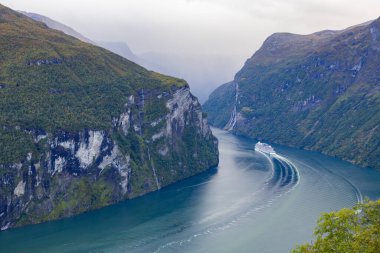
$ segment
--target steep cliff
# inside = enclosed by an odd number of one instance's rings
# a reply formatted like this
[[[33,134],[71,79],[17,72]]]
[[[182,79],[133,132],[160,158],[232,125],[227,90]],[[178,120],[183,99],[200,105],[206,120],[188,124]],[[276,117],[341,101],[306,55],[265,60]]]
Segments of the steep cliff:
[[[265,41],[262,46],[245,64],[241,71],[236,74],[234,82],[225,85],[215,91],[204,105],[204,110],[208,112],[211,124],[220,127],[230,128],[233,132],[280,144],[319,151],[364,166],[380,168],[380,77],[380,19],[338,31],[323,31],[308,35],[281,33],[274,34]],[[220,113],[220,111],[228,111],[228,116]],[[235,122],[233,128],[228,122]]]
[[[151,72],[123,58],[103,49],[84,43],[0,5],[0,201],[0,224],[3,229],[70,216],[144,194],[217,165],[218,161],[217,140],[212,134],[197,99],[192,95],[185,81]]]

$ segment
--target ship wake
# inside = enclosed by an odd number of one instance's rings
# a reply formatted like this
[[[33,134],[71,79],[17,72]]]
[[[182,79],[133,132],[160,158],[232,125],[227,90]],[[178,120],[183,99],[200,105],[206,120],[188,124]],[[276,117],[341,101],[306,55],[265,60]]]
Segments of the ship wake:
[[[178,240],[171,241],[157,248],[153,253],[158,253],[164,251],[175,251],[179,248],[188,246],[195,241],[201,238],[209,236],[215,236],[215,234],[237,226],[246,219],[251,216],[264,211],[264,210],[272,207],[272,206],[277,200],[293,191],[299,183],[300,179],[300,176],[297,168],[290,160],[283,156],[275,153],[268,154],[270,153],[259,152],[268,158],[271,164],[272,172],[261,188],[252,193],[248,198],[241,201],[242,202],[250,203],[244,211],[239,213],[235,213],[231,218],[221,223],[217,222],[207,226],[202,230],[189,236],[189,237]],[[226,212],[234,213],[233,210],[226,210]],[[238,203],[237,207],[241,207]]]

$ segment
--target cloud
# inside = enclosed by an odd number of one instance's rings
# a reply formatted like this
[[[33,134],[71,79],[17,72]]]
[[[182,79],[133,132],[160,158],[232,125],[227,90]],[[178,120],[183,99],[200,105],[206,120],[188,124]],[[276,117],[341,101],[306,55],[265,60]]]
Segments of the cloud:
[[[275,32],[288,32],[306,34],[325,29],[341,29],[373,19],[380,15],[380,0],[363,0],[349,3],[345,0],[158,0],[110,0],[104,1],[82,0],[3,0],[2,3],[14,9],[34,12],[48,16],[72,27],[93,40],[127,42],[133,51],[138,54],[153,52],[161,54],[180,55],[183,60],[179,65],[186,66],[190,69],[196,69],[197,62],[205,62],[205,58],[211,58],[210,62],[216,63],[220,57],[233,61],[229,70],[219,68],[215,65],[206,66],[215,78],[204,77],[207,84],[215,86],[217,82],[221,82],[219,76],[225,76],[226,81],[233,78],[234,74],[243,63],[249,57],[259,48],[266,37]],[[187,76],[200,74],[188,71]]]
[[[328,28],[333,29],[339,29],[374,18],[380,14],[376,11],[380,9],[380,0],[364,0],[348,4],[345,0],[236,0],[112,0],[103,1],[83,0],[57,0],[53,1],[43,0],[3,0],[3,3],[17,9],[36,12],[58,20],[75,28],[86,35],[95,39],[123,40],[129,42],[136,51],[158,51],[185,52],[200,51],[224,54],[236,54],[240,57],[244,54],[252,54],[269,33],[283,31],[301,33],[307,33]]]

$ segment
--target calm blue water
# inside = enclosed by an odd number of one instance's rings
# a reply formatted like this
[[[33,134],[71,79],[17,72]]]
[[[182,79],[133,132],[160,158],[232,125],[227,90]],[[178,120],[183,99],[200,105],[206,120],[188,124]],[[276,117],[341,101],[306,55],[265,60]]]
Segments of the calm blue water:
[[[143,197],[68,219],[6,231],[0,233],[0,253],[13,252],[37,253],[50,252],[208,252],[260,252],[288,252],[296,245],[310,240],[317,219],[320,213],[353,206],[363,195],[375,199],[380,197],[380,171],[362,168],[317,153],[275,146],[279,157],[271,159],[260,153],[253,151],[255,141],[237,137],[218,129],[212,129],[220,143],[220,166],[202,174],[180,182],[154,193],[149,194]]]

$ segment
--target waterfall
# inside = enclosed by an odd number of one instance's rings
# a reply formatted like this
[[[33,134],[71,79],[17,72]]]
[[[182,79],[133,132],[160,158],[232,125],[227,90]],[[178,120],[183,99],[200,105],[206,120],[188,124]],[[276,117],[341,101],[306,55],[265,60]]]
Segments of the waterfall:
[[[140,124],[139,133],[141,137],[143,134],[143,128],[142,130],[143,122],[143,118],[144,114],[143,113],[144,109],[145,101],[144,89],[142,87],[141,91],[141,95],[140,96],[141,100],[141,104],[139,110],[139,126]]]
[[[237,118],[237,109],[238,99],[239,91],[239,87],[238,83],[235,83],[235,102],[234,107],[229,120],[227,124],[225,125],[224,129],[228,131],[231,131],[235,127]]]
[[[159,183],[155,167],[150,155],[150,150],[148,146],[148,158],[150,162],[153,173],[155,180],[157,188],[158,189],[160,189],[161,188]]]

